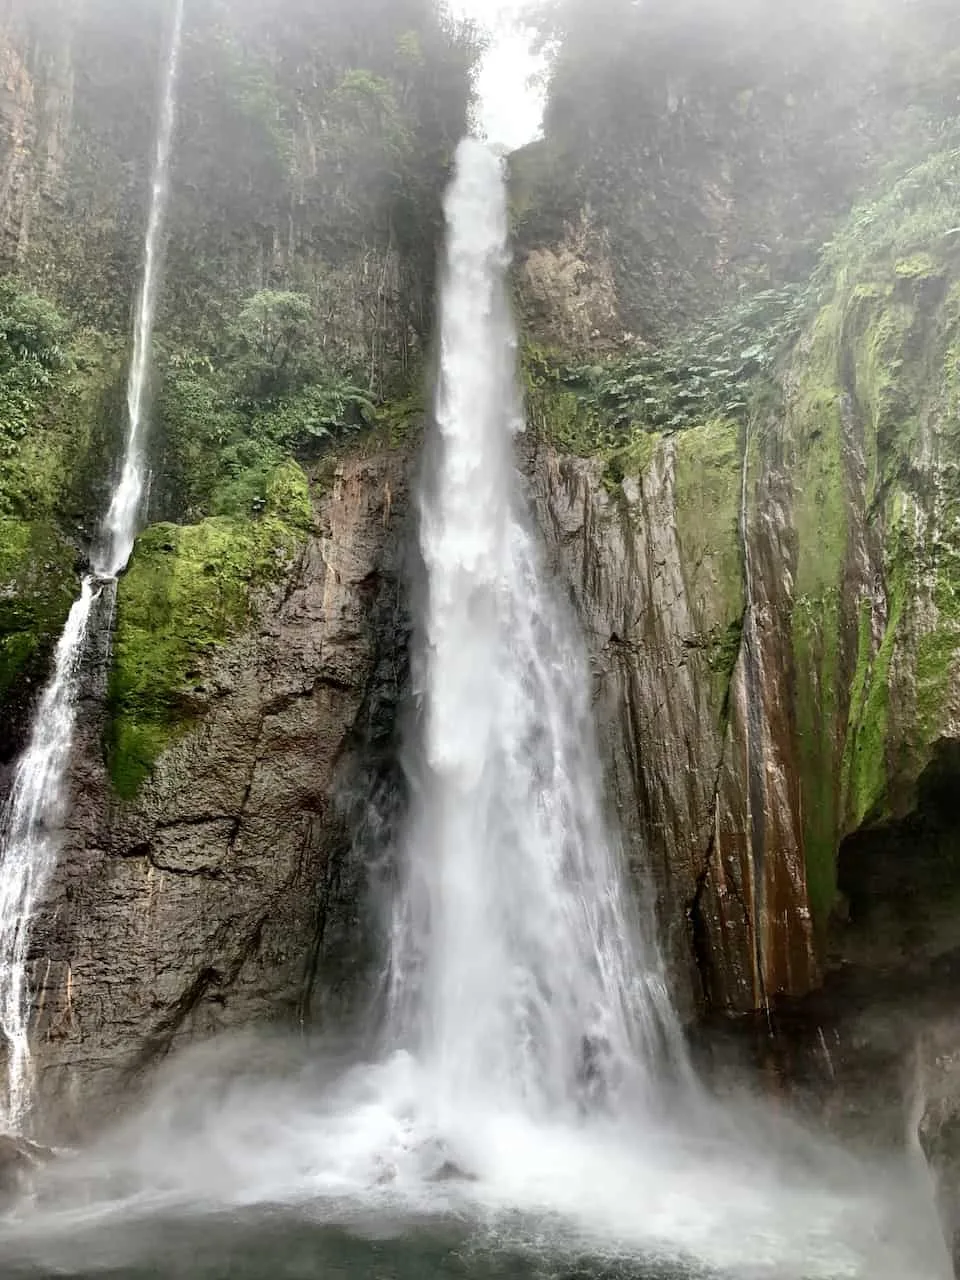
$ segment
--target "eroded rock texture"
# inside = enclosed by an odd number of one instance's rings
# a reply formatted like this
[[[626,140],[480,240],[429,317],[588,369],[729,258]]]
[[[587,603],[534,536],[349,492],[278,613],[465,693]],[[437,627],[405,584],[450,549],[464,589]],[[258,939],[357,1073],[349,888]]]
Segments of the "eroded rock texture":
[[[123,805],[113,793],[99,750],[97,715],[86,716],[73,777],[70,824],[56,882],[33,936],[36,1058],[47,1123],[89,1124],[148,1063],[189,1039],[247,1023],[314,1018],[349,994],[361,1004],[366,959],[377,931],[363,887],[377,843],[377,824],[390,822],[377,793],[397,793],[385,776],[396,765],[392,741],[395,706],[405,679],[407,625],[400,582],[407,516],[405,458],[387,453],[342,464],[328,492],[316,494],[316,523],[288,576],[258,595],[255,624],[225,644],[193,679],[192,721],[167,750],[133,802]]]
[[[543,453],[536,471],[537,502],[561,572],[571,582],[595,660],[596,707],[616,808],[633,864],[651,872],[658,891],[661,934],[688,1007],[701,1002],[749,1010],[780,993],[806,991],[817,980],[797,813],[796,778],[790,771],[790,733],[776,665],[782,638],[764,619],[771,582],[758,574],[748,610],[737,520],[741,493],[736,430],[722,424],[658,448],[642,476],[608,490],[595,464]]]
[[[694,999],[707,1007],[747,1013],[816,988],[826,965],[847,960],[882,970],[920,957],[926,965],[955,947],[956,856],[942,826],[943,794],[957,781],[959,616],[957,473],[951,446],[956,429],[957,254],[948,240],[936,255],[892,262],[880,253],[826,287],[782,371],[779,396],[738,423],[718,417],[672,434],[649,434],[623,467],[621,455],[574,458],[542,446],[533,471],[537,506],[562,576],[570,582],[596,659],[597,705],[616,803],[634,854],[654,873],[667,948]],[[536,399],[545,429],[562,405],[549,393]],[[913,935],[905,936],[902,901],[912,903]]]

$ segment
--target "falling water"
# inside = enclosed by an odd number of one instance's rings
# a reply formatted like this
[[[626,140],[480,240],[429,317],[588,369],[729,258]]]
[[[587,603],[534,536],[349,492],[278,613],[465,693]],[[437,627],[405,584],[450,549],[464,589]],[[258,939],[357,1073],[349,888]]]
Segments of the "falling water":
[[[56,859],[56,832],[63,815],[63,776],[68,762],[74,726],[78,671],[96,592],[91,577],[85,577],[79,599],[73,605],[56,650],[54,673],[40,699],[26,752],[19,761],[11,794],[2,819],[2,863],[0,869],[0,1022],[6,1042],[7,1092],[5,1126],[19,1129],[29,1102],[30,1066],[26,981],[28,932],[34,910]]]
[[[501,163],[479,142],[463,142],[446,207],[448,239],[436,413],[435,467],[421,505],[421,541],[428,582],[423,663],[424,739],[406,887],[397,908],[393,969],[395,1021],[436,1079],[439,1096],[454,1110],[470,1097],[548,1115],[616,1087],[651,1086],[654,1065],[683,1057],[656,947],[643,934],[621,886],[620,856],[605,823],[589,696],[589,673],[580,638],[545,575],[513,460],[514,436],[523,424],[516,384],[516,337],[505,289],[508,225]]]
[[[177,85],[185,0],[175,0],[173,33],[166,66],[146,236],[143,274],[134,327],[134,347],[127,388],[127,434],[121,473],[104,520],[104,544],[95,560],[97,576],[114,578],[127,564],[133,547],[145,485],[146,467],[144,452],[145,403],[150,364],[153,328],[158,291],[161,236],[169,188],[169,168],[175,118]]]
[[[38,703],[27,748],[17,764],[12,790],[0,824],[0,1024],[5,1042],[6,1096],[0,1115],[4,1127],[20,1132],[28,1116],[32,1090],[27,979],[29,932],[35,910],[45,890],[56,861],[59,829],[65,813],[64,783],[75,728],[79,673],[92,612],[104,586],[124,568],[132,550],[144,486],[145,467],[143,453],[144,410],[158,282],[158,257],[169,182],[169,164],[174,122],[177,79],[185,0],[176,0],[172,38],[166,65],[146,239],[144,268],[134,327],[134,346],[127,391],[127,436],[122,468],[103,526],[102,546],[93,557],[93,574],[86,576],[58,644],[53,674]]]

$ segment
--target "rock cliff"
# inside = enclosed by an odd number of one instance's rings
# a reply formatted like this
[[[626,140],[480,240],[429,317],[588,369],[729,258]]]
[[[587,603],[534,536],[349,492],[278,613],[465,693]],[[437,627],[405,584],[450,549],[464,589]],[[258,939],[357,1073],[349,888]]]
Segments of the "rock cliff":
[[[281,559],[270,582],[251,580],[242,620],[216,644],[191,654],[193,665],[175,691],[182,715],[172,739],[132,801],[119,800],[100,749],[105,691],[90,686],[71,781],[71,815],[56,879],[32,941],[37,1066],[42,1112],[52,1134],[87,1127],[156,1060],[186,1041],[254,1022],[316,1023],[329,1011],[362,1006],[371,991],[375,906],[367,889],[399,801],[394,723],[405,680],[407,622],[401,581],[407,532],[407,456],[386,450],[329,466],[313,487],[312,517],[296,540],[285,542],[271,532]],[[162,526],[154,552],[172,578],[198,572],[222,585],[220,560],[191,564]],[[117,600],[119,645],[129,625],[126,579]],[[130,578],[143,571],[149,552],[143,545]],[[194,596],[195,610],[212,607]]]
[[[925,834],[930,796],[956,768],[959,631],[956,624],[955,421],[957,257],[941,185],[958,161],[952,153],[932,159],[841,233],[820,268],[797,331],[765,391],[732,418],[716,417],[672,430],[618,428],[612,445],[602,437],[603,411],[591,397],[542,381],[533,392],[543,436],[579,413],[582,461],[546,448],[537,471],[537,500],[565,577],[571,580],[598,656],[600,721],[607,727],[619,808],[658,875],[666,933],[696,967],[695,990],[706,1004],[744,1012],[814,988],[828,962],[847,955],[894,963],[910,949],[928,958],[955,943],[942,903],[956,892],[954,864],[933,824]],[[890,892],[898,875],[912,881],[913,932],[909,945],[896,912],[882,924],[876,897]],[[916,833],[912,852],[893,832],[904,821]]]

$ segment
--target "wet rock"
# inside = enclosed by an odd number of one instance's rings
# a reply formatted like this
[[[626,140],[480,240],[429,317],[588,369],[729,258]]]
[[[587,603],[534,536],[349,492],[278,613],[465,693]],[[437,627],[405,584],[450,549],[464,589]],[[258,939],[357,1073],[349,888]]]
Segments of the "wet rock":
[[[235,1027],[275,1022],[304,1025],[364,1006],[368,960],[376,948],[376,926],[365,890],[399,799],[394,734],[406,679],[407,620],[402,586],[407,520],[405,455],[391,452],[343,463],[332,480],[314,484],[316,526],[291,572],[261,594],[253,623],[201,662],[183,725],[132,802],[118,800],[103,765],[103,690],[94,690],[82,709],[72,786],[71,822],[47,907],[37,918],[33,938],[34,1041],[43,1114],[53,1133],[69,1136],[110,1116],[145,1070],[175,1048]]]
[[[952,454],[952,373],[960,326],[949,304],[960,267],[952,252],[891,263],[891,245],[877,243],[868,262],[839,267],[819,313],[796,345],[775,389],[778,403],[747,421],[714,417],[661,436],[636,429],[621,450],[598,457],[572,457],[549,443],[554,413],[565,437],[595,448],[566,391],[539,390],[534,409],[544,428],[529,463],[533,494],[558,576],[569,584],[593,660],[596,708],[609,788],[641,893],[651,886],[675,990],[685,1008],[748,1014],[816,990],[829,966],[872,949],[870,964],[900,964],[921,949],[926,961],[956,943],[960,874],[953,828],[930,816],[953,802],[960,773],[960,526],[954,518],[960,491]],[[900,898],[868,938],[860,925],[876,895],[870,884],[897,878]],[[918,826],[925,845],[923,858],[912,857]],[[881,873],[872,854],[883,846]]]
[[[0,1134],[0,1206],[11,1203],[29,1191],[32,1177],[38,1168],[53,1157],[51,1151],[16,1135]]]
[[[818,981],[805,881],[790,708],[782,698],[786,638],[769,597],[780,590],[779,543],[771,544],[769,530],[757,536],[751,604],[748,610],[743,568],[745,552],[738,533],[741,481],[737,434],[733,424],[706,424],[654,448],[644,470],[612,491],[598,462],[564,457],[543,446],[532,464],[534,495],[556,569],[570,584],[594,663],[596,713],[609,788],[641,897],[655,893],[657,917],[678,1000],[687,1011],[705,1005],[744,1012],[782,995],[802,995]]]

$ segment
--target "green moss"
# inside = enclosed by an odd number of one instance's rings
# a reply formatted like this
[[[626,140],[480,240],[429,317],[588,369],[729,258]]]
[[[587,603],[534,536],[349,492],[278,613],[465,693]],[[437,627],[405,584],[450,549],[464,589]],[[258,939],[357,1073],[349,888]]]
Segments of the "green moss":
[[[843,622],[842,587],[849,540],[849,500],[845,456],[841,368],[845,310],[841,299],[832,299],[817,314],[808,337],[798,347],[794,357],[785,431],[790,447],[790,469],[794,484],[793,518],[796,538],[796,565],[790,622],[793,657],[793,700],[802,801],[803,838],[808,896],[815,928],[822,935],[835,901],[840,792],[836,753],[841,734],[842,698],[840,675],[841,633]]]
[[[611,488],[619,487],[626,478],[639,478],[645,473],[662,441],[662,437],[658,433],[639,431],[626,445],[614,448],[606,454],[603,478],[606,485]]]
[[[960,624],[950,621],[919,637],[917,648],[916,663],[916,706],[917,726],[921,741],[928,744],[936,741],[942,726],[947,695],[956,678],[960,648]]]
[[[103,470],[103,461],[122,416],[123,351],[117,342],[87,330],[76,335],[70,347],[70,361],[61,371],[16,449],[0,460],[0,515],[17,516],[30,520],[40,518],[81,525],[92,519],[94,477]]]
[[[687,643],[708,651],[708,665],[714,676],[713,691],[718,720],[724,714],[731,674],[739,652],[745,598],[739,521],[742,483],[740,431],[736,423],[719,417],[677,435],[675,446],[675,492],[677,531],[687,595],[698,632]]]
[[[71,329],[46,300],[34,294],[17,294],[13,306],[10,281],[0,283],[0,467],[0,705],[13,713],[23,709],[46,674],[48,658],[77,590],[76,551],[91,530],[102,499],[96,488],[103,478],[110,437],[121,422],[122,378],[120,346],[99,333]]]
[[[118,793],[126,800],[135,795],[167,743],[190,724],[205,702],[204,675],[208,659],[255,615],[255,591],[284,573],[302,544],[312,518],[306,478],[296,464],[287,463],[276,470],[267,485],[267,506],[260,518],[242,520],[221,515],[190,526],[164,524],[151,527],[139,539],[129,567],[118,589],[116,633],[110,687],[111,718],[107,744],[111,775]]]
[[[792,626],[795,675],[794,703],[801,770],[808,888],[815,922],[823,927],[835,895],[835,853],[843,832],[885,812],[889,802],[890,665],[903,627],[908,577],[900,533],[888,507],[902,476],[914,467],[926,379],[922,357],[930,342],[925,330],[921,295],[896,283],[921,281],[941,268],[920,254],[895,266],[885,242],[870,267],[861,261],[858,241],[849,264],[836,262],[836,244],[831,250],[836,268],[833,290],[795,354],[787,431],[794,454],[790,472],[795,484],[794,519],[798,548]],[[879,523],[886,545],[889,616],[883,641],[874,653],[872,601],[852,601],[847,593],[851,507],[860,485],[854,439],[863,453],[863,496],[871,522]],[[856,657],[852,682],[848,669],[855,631]]]
[[[858,655],[856,685],[859,693],[859,707],[852,704],[848,729],[849,737],[844,759],[844,806],[848,825],[854,830],[866,821],[882,817],[888,810],[888,721],[890,709],[890,670],[905,605],[905,582],[897,581],[893,587],[890,613],[881,645],[875,657],[871,657],[869,640],[861,629],[861,651]]]
[[[836,858],[839,824],[839,784],[833,764],[839,699],[838,676],[840,612],[839,592],[835,590],[817,599],[802,597],[795,599],[790,620],[794,662],[794,704],[802,796],[802,815],[807,892],[815,928],[822,935],[836,899]]]
[[[918,252],[908,257],[899,259],[895,266],[895,275],[902,280],[924,280],[932,278],[943,276],[943,266],[931,254],[924,252]]]
[[[738,425],[721,417],[677,435],[675,483],[677,523],[683,561],[690,576],[687,587],[695,608],[700,609],[702,623],[725,626],[744,611],[743,571],[739,527],[742,476]]]
[[[308,480],[302,468],[290,459],[275,468],[266,481],[266,509],[270,515],[293,529],[307,531],[313,526],[314,516]]]
[[[838,588],[846,553],[848,533],[848,512],[843,443],[842,398],[838,367],[842,313],[831,305],[818,316],[810,346],[799,353],[800,376],[788,417],[788,429],[795,452],[794,468],[795,498],[794,518],[797,536],[797,575],[795,587],[797,596],[813,600],[828,596]]]
[[[561,450],[579,457],[593,457],[599,453],[624,447],[622,441],[614,441],[606,430],[601,416],[574,390],[558,384],[543,383],[529,389],[527,399],[528,412],[542,434]]]
[[[418,387],[413,393],[396,399],[388,400],[378,407],[374,423],[360,435],[351,441],[351,448],[366,455],[386,450],[415,450],[420,443],[424,430],[427,412],[422,389]]]

